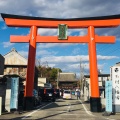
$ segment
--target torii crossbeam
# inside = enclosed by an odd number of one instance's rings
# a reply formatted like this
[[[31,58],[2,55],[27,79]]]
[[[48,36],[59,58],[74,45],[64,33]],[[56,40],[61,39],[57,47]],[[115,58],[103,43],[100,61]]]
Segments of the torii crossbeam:
[[[30,28],[30,35],[26,36],[11,36],[10,39],[11,42],[29,42],[29,52],[28,61],[27,74],[25,90],[25,95],[24,93],[25,101],[25,105],[26,109],[32,109],[30,107],[32,103],[33,88],[34,82],[34,71],[35,63],[36,47],[36,43],[83,43],[88,43],[89,45],[89,52],[90,70],[90,80],[91,88],[90,103],[90,107],[92,112],[100,112],[101,110],[101,102],[99,93],[98,76],[96,49],[96,43],[114,43],[115,41],[115,37],[113,36],[99,36],[95,34],[95,28],[114,27],[115,27],[119,26],[120,22],[120,15],[105,16],[99,17],[78,18],[66,19],[47,18],[39,17],[34,17],[24,16],[5,14],[1,14],[2,17],[7,25],[7,26],[18,27],[26,27]],[[58,40],[58,37],[56,36],[43,36],[37,35],[37,28],[58,28],[58,24],[65,24],[70,28],[74,29],[75,28],[87,28],[88,30],[88,34],[85,36],[68,36],[68,39],[66,40]]]

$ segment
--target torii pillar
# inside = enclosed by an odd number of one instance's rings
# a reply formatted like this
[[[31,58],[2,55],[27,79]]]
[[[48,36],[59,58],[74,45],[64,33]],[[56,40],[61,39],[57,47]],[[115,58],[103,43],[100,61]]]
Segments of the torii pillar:
[[[93,97],[90,97],[91,111],[96,111],[100,112],[101,110],[101,104],[99,92],[99,86],[98,77],[97,61],[96,48],[95,37],[95,33],[94,28],[93,26],[89,26],[88,30],[89,42],[88,44],[89,48],[89,59],[90,63],[89,61],[90,69],[90,81],[91,79],[90,83],[92,88],[91,89],[91,96]],[[98,106],[97,108],[93,106]],[[98,87],[94,87],[97,86],[98,86]],[[90,52],[91,51],[93,52]]]
[[[28,61],[27,74],[25,90],[25,95],[24,93],[25,101],[25,109],[28,110],[33,109],[33,95],[34,75],[35,61],[36,47],[36,43],[83,43],[88,43],[89,45],[89,51],[90,71],[90,82],[91,86],[90,105],[90,110],[93,112],[100,112],[101,110],[101,102],[99,92],[98,75],[97,62],[96,47],[96,43],[114,43],[115,41],[115,37],[113,36],[99,36],[95,34],[95,28],[113,27],[117,27],[120,23],[120,15],[105,16],[99,17],[78,18],[68,19],[62,19],[48,18],[36,17],[22,16],[6,14],[1,14],[3,18],[8,26],[19,27],[29,27],[30,29],[30,35],[26,36],[11,36],[10,39],[11,42],[29,42],[29,52]],[[43,36],[37,35],[37,28],[58,28],[59,23],[60,24],[64,24],[68,25],[68,28],[73,28],[71,29],[78,28],[87,28],[88,30],[88,34],[85,36],[68,36],[68,39],[62,40],[58,40],[58,37],[56,36]]]
[[[36,40],[37,32],[37,28],[36,26],[32,26],[31,28],[29,42],[29,47],[28,62],[27,70],[26,83],[24,95],[25,96],[24,99],[25,97],[24,102],[24,107],[25,105],[24,109],[29,110],[30,108],[30,110],[34,108],[34,103],[33,105],[34,101],[33,103],[34,99],[33,94],[34,85],[34,81],[35,65],[36,49]]]

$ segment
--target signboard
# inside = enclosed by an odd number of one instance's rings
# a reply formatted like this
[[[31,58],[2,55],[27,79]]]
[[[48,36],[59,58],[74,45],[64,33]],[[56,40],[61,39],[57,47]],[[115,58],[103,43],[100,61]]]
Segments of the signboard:
[[[58,39],[62,39],[60,40],[64,39],[62,40],[67,39],[67,25],[65,24],[59,24],[58,29]]]
[[[120,105],[120,67],[114,67],[112,68],[112,72],[113,86],[113,104]]]
[[[105,81],[105,89],[106,103],[106,112],[112,112],[112,81]]]
[[[11,78],[11,94],[10,105],[10,109],[17,109],[18,107],[18,96],[19,82],[19,78]]]
[[[46,78],[42,78],[38,77],[38,86],[44,87],[45,83],[47,82]]]
[[[111,76],[112,84],[112,88],[113,102],[113,112],[120,112],[120,66],[114,66],[110,68]]]

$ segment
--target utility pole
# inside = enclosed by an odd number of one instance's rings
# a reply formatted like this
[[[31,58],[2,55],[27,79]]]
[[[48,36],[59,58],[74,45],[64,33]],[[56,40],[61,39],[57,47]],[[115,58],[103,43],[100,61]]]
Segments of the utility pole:
[[[80,83],[79,83],[81,91],[81,95],[83,95],[83,82],[84,70],[84,64],[82,67],[82,58],[80,58]]]
[[[82,81],[82,59],[80,57],[80,77],[79,86],[81,89],[82,85],[81,87]]]
[[[57,69],[57,89],[59,88],[59,84],[58,86],[59,82],[59,69]]]

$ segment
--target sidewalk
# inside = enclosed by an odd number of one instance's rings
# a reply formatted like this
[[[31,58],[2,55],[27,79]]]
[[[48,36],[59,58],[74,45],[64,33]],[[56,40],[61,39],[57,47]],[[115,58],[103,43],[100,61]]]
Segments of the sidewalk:
[[[111,114],[110,116],[103,116],[103,115],[105,112],[105,106],[102,106],[102,112],[91,112],[92,114],[99,117],[108,119],[109,120],[120,120],[120,113],[117,113],[114,115]],[[89,112],[90,110],[90,103],[88,102],[84,102],[84,100],[82,96],[80,100],[82,101],[82,105],[83,103],[86,107]]]

